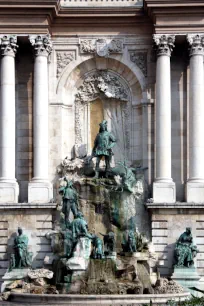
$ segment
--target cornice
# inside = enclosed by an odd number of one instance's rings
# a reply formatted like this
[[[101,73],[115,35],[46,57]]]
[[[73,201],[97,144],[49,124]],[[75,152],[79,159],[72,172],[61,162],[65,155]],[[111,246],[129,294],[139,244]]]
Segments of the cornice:
[[[165,33],[166,34],[170,33],[183,34],[200,32],[204,31],[204,0],[170,0],[172,1],[166,0],[144,0],[144,10],[146,14],[150,17],[155,28],[155,33],[161,34]]]

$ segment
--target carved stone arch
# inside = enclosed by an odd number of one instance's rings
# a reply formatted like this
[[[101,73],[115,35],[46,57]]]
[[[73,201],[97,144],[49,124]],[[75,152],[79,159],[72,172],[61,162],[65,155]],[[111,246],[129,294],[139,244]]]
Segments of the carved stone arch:
[[[82,65],[88,65],[88,62],[93,61],[91,62],[96,62],[96,58],[92,55],[87,55],[85,61],[84,58],[79,56],[77,60],[74,60],[68,64],[59,78],[56,89],[56,93],[58,97],[58,99],[60,99],[60,95],[63,90],[64,87],[66,86],[67,80],[72,74],[78,70],[80,70]],[[132,62],[127,59],[123,58],[124,59],[119,60],[113,55],[111,55],[106,61],[112,62],[112,65],[115,66],[115,63],[118,63],[129,69],[131,73],[132,73],[143,91],[146,87],[147,83],[147,79],[139,67]]]
[[[86,104],[86,98],[91,106],[90,102],[98,98],[102,101],[103,106],[109,104],[113,106],[114,104],[116,108],[120,107],[120,111],[122,114],[123,131],[125,142],[124,146],[126,151],[125,158],[130,161],[142,159],[141,152],[142,143],[141,124],[141,108],[140,108],[143,90],[134,72],[122,62],[114,58],[98,59],[95,57],[89,57],[89,60],[84,61],[77,65],[73,61],[68,65],[69,69],[65,69],[59,81],[57,102],[65,106],[66,111],[71,119],[69,123],[70,136],[71,142],[67,144],[67,138],[63,140],[65,151],[70,150],[74,143],[83,143],[83,139],[81,136],[81,128],[83,131],[83,125],[80,126],[81,122],[81,115]],[[107,84],[104,82],[104,73],[108,73],[112,76],[111,80],[117,79],[115,88],[120,88],[123,90],[117,91],[113,90],[111,95],[107,96],[109,91],[104,90]],[[98,74],[95,79],[94,93],[92,93],[86,97],[86,91],[83,91],[84,83],[89,78],[93,77],[94,74]],[[84,99],[83,104],[79,101]],[[113,133],[117,129],[114,127]],[[63,128],[67,129],[67,125]],[[143,88],[145,87],[143,83]]]

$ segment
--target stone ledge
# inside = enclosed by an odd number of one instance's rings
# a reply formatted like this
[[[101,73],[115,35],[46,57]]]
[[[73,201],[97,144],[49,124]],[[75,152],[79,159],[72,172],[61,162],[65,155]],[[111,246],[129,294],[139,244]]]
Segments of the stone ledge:
[[[144,205],[148,208],[146,209],[161,209],[159,208],[166,209],[187,209],[204,209],[204,203],[194,203],[180,202],[176,202],[174,203],[147,203]]]
[[[57,203],[42,203],[44,204],[38,203],[31,203],[33,204],[25,203],[0,203],[0,210],[17,209],[55,209],[57,205]]]
[[[57,295],[47,294],[29,294],[11,293],[10,297],[10,301],[16,303],[16,305],[22,305],[17,303],[23,303],[24,306],[28,304],[25,303],[29,303],[28,305],[46,305],[57,305],[76,305],[80,306],[89,305],[115,305],[119,306],[120,305],[129,305],[134,306],[143,304],[150,303],[150,299],[152,301],[152,305],[159,305],[163,306],[168,300],[180,301],[184,301],[190,297],[190,292],[184,292],[177,294],[157,294],[127,295],[75,295],[71,295],[61,294]]]

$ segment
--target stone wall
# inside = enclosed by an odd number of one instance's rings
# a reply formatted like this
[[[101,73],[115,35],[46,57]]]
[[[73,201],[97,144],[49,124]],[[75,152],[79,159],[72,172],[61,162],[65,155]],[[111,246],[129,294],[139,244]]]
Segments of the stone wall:
[[[57,206],[52,204],[37,205],[19,204],[7,204],[0,206],[0,283],[1,281],[1,277],[5,274],[7,267],[8,269],[10,255],[13,250],[12,248],[14,240],[17,234],[17,227],[23,227],[23,233],[27,235],[29,239],[29,251],[33,252],[33,262],[32,266],[35,268],[39,268],[43,267],[43,263],[45,256],[51,254],[51,249],[50,242],[44,235],[53,228],[53,223],[54,219],[53,215],[53,209]]]
[[[194,240],[194,244],[196,244],[198,248],[199,252],[197,255],[195,262],[195,266],[197,267],[198,274],[202,277],[204,277],[204,208],[203,204],[198,205],[194,204],[182,203],[177,203],[173,204],[147,204],[147,206],[150,210],[151,214],[152,234],[152,241],[154,245],[155,250],[159,257],[159,271],[163,276],[167,276],[171,275],[173,271],[174,255],[175,242],[184,231],[185,231],[186,227],[191,227]]]

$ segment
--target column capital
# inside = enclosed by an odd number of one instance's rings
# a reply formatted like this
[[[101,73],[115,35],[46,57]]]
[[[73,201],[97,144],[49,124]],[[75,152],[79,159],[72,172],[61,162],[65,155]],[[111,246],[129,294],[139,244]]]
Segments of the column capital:
[[[187,40],[190,46],[190,56],[197,55],[204,55],[204,33],[199,33],[201,34],[188,34],[187,36]]]
[[[171,52],[173,51],[175,39],[175,35],[171,34],[154,34],[153,37],[154,42],[157,48],[157,56],[165,55],[167,56],[171,56]]]
[[[0,38],[0,52],[2,56],[6,56],[6,55],[15,57],[15,55],[17,51],[18,46],[17,43],[17,36],[15,35],[1,35]]]
[[[34,47],[34,50],[35,56],[46,56],[46,57],[50,55],[52,51],[53,47],[52,46],[51,36],[49,34],[47,35],[30,35],[29,38],[30,41],[32,46]]]

